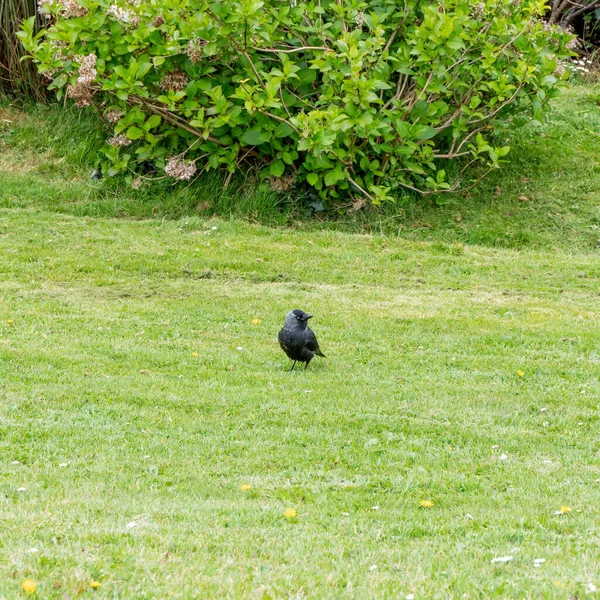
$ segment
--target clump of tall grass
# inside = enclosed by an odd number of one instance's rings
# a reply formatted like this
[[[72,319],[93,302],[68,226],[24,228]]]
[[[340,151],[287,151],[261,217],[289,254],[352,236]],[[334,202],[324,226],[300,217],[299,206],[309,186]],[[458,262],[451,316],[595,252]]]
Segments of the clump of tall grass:
[[[44,100],[47,94],[43,83],[34,63],[29,60],[21,60],[26,53],[15,33],[19,30],[23,21],[37,14],[35,0],[0,0],[0,93],[11,95],[27,96],[37,101]]]

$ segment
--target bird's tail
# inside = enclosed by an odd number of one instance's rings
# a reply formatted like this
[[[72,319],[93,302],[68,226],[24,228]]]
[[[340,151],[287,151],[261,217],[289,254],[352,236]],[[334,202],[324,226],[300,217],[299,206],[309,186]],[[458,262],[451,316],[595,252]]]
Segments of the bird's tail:
[[[321,357],[325,357],[325,356],[322,352],[321,350],[317,350],[316,352],[316,356],[317,355]]]

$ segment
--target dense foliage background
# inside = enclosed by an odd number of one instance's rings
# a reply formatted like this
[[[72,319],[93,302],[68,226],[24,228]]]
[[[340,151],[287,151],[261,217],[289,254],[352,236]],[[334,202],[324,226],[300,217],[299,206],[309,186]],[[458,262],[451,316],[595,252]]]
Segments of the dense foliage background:
[[[22,57],[27,53],[18,40],[17,34],[24,20],[34,18],[35,24],[36,4],[35,0],[0,0],[0,94],[7,95],[20,95],[38,100],[44,100],[46,96],[46,87],[38,74],[36,66],[30,61],[22,61]],[[37,25],[41,27],[41,21],[38,17]]]
[[[121,3],[87,0],[40,0],[49,26],[36,35],[31,19],[20,35],[52,88],[76,101],[79,106],[96,105],[111,128],[103,151],[109,176],[124,172],[135,183],[138,177],[161,175],[189,181],[208,169],[224,169],[230,173],[253,164],[274,189],[285,190],[302,180],[320,191],[323,197],[358,195],[376,202],[393,198],[403,189],[426,194],[459,190],[470,165],[483,164],[477,179],[496,166],[510,148],[493,144],[493,125],[510,116],[527,111],[539,116],[555,91],[569,37],[561,28],[543,26],[544,3],[538,0],[452,1],[437,5],[422,0],[361,2],[357,0],[293,2],[250,0],[227,2],[176,0]]]

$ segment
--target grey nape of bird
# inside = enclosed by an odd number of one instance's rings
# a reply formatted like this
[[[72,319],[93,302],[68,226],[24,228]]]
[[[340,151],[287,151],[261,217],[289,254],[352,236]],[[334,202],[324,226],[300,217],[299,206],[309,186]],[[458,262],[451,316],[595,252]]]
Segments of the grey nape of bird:
[[[295,309],[287,314],[283,327],[279,333],[278,338],[281,348],[293,362],[290,370],[294,369],[296,362],[305,362],[305,370],[315,355],[326,357],[321,351],[314,332],[308,326],[308,320],[314,316],[299,309]]]

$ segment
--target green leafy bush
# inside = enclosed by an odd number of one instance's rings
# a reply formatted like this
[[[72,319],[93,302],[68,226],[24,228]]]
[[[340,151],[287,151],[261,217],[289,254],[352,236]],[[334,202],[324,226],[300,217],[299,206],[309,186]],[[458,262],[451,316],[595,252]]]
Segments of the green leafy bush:
[[[525,110],[539,116],[558,85],[555,71],[568,37],[557,30],[545,30],[539,18],[544,9],[543,0],[449,0],[435,4],[422,0],[375,0],[367,3],[359,0],[252,0],[230,1],[180,0],[116,0],[40,0],[49,27],[36,35],[29,21],[19,35],[53,88],[84,106],[94,103],[113,129],[103,149],[109,175],[161,172],[163,176],[189,181],[207,169],[224,169],[231,173],[250,164],[260,167],[262,177],[280,190],[305,180],[325,197],[356,195],[378,202],[398,196],[403,188],[427,194],[458,190],[469,165],[482,163],[492,170],[509,149],[491,144],[492,123]]]

